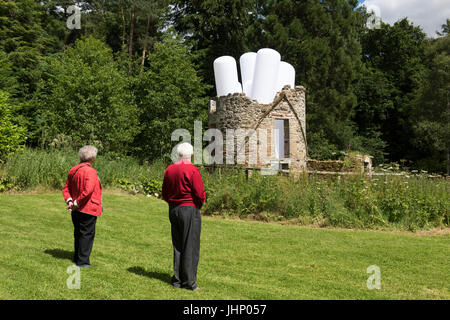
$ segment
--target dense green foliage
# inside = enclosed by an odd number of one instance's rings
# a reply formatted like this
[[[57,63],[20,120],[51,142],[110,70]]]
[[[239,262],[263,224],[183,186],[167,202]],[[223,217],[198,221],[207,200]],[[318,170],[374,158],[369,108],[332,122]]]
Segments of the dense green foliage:
[[[40,64],[41,76],[35,96],[35,104],[40,106],[38,114],[41,122],[40,133],[42,143],[48,144],[62,135],[70,138],[76,146],[92,142],[101,148],[99,150],[112,151],[119,151],[132,141],[138,129],[137,112],[128,78],[124,73],[119,71],[110,49],[98,40],[90,37],[81,41],[77,41],[73,48],[69,48],[62,54],[51,56]]]
[[[13,107],[12,116],[20,126],[27,128],[27,144],[32,147],[47,146],[52,143],[65,143],[76,147],[87,142],[97,144],[103,151],[132,155],[146,161],[167,157],[172,145],[169,133],[175,128],[192,129],[194,120],[206,121],[206,99],[215,94],[212,61],[220,55],[230,55],[238,59],[241,54],[264,47],[275,48],[296,70],[296,83],[307,88],[307,134],[310,158],[332,158],[342,150],[356,150],[373,155],[375,163],[405,160],[413,167],[442,172],[450,170],[448,127],[448,93],[449,19],[435,39],[428,39],[423,31],[405,18],[392,25],[381,23],[379,28],[366,28],[368,15],[356,0],[305,1],[283,0],[223,0],[209,1],[166,0],[68,1],[0,0],[0,90],[7,92]],[[77,3],[81,9],[81,29],[67,29],[68,6]]]
[[[253,50],[263,47],[271,47],[281,52],[283,59],[293,65],[296,70],[296,83],[304,85],[307,90],[307,135],[310,147],[309,152],[310,156],[317,158],[330,157],[330,153],[345,149],[350,143],[355,150],[362,150],[363,145],[356,143],[356,128],[351,122],[357,102],[355,91],[355,85],[360,75],[361,63],[361,46],[358,40],[358,32],[361,21],[355,9],[357,1],[334,0],[328,1],[326,5],[318,1],[310,0],[306,1],[268,1],[256,22],[251,28],[249,41],[252,45]],[[323,150],[323,145],[329,145],[329,150]],[[253,38],[258,39],[255,44]]]
[[[380,131],[382,140],[386,142],[386,151],[392,159],[398,160],[404,158],[412,159],[415,151],[415,147],[411,140],[412,132],[412,125],[415,121],[412,111],[411,102],[414,91],[420,83],[419,76],[425,67],[424,61],[425,35],[420,28],[411,25],[406,18],[390,26],[383,23],[380,29],[368,30],[362,37],[361,41],[363,45],[363,60],[368,70],[365,76],[365,81],[361,91],[362,96],[358,114],[358,122],[370,127],[364,129],[374,131]],[[369,82],[375,85],[368,86]],[[375,89],[375,94],[371,92]]]
[[[450,37],[448,36],[439,39],[434,42],[427,48],[426,55],[426,59],[428,68],[422,73],[420,84],[416,90],[412,104],[413,114],[416,120],[412,128],[414,138],[413,143],[419,151],[416,156],[419,166],[434,171],[438,171],[445,166],[445,160],[447,160],[447,172],[450,172],[450,99],[449,95],[450,91]]]
[[[450,226],[450,198],[448,194],[449,182],[442,178],[431,179],[427,176],[388,176],[368,178],[364,176],[323,178],[312,176],[293,177],[263,176],[256,172],[247,180],[243,171],[237,169],[223,174],[211,173],[202,169],[202,177],[204,182],[207,200],[202,212],[211,215],[234,215],[268,221],[275,220],[288,220],[299,224],[353,228],[376,229],[395,229],[412,231]],[[0,189],[29,190],[43,188],[61,190],[67,177],[68,168],[78,163],[76,153],[58,150],[48,152],[27,149],[17,153],[0,169]],[[104,188],[118,188],[131,192],[160,197],[163,175],[167,164],[163,162],[141,165],[132,158],[114,158],[100,155],[94,164]]]
[[[26,138],[25,133],[25,129],[21,127],[14,123],[11,115],[12,111],[12,108],[9,103],[8,98],[8,94],[0,90],[0,162],[1,164],[1,159],[5,159],[16,151],[21,149],[23,146]]]
[[[199,54],[198,60],[202,74],[210,84],[214,84],[213,62],[217,57],[225,55],[233,56],[238,61],[239,57],[249,49],[253,47],[252,43],[248,42],[247,30],[256,17],[258,8],[255,0],[242,0],[238,1],[234,0],[176,0],[171,15],[173,19],[175,28],[189,40],[192,44],[192,48]],[[214,89],[209,92],[215,94]]]
[[[310,176],[304,176],[299,179],[255,174],[247,180],[244,174],[237,172],[229,175],[205,175],[208,201],[204,212],[208,214],[237,214],[242,217],[250,215],[257,219],[269,221],[276,220],[293,219],[299,223],[350,228],[395,228],[413,231],[430,228],[450,225],[450,202],[448,198],[448,182],[444,180],[431,181],[421,177],[388,177],[367,179],[366,177],[345,177],[325,178]]]
[[[62,189],[66,181],[68,170],[80,162],[76,152],[72,151],[55,149],[44,151],[27,148],[13,155],[2,167],[0,174],[5,184],[9,183],[9,189],[22,190],[30,190],[42,187],[52,189]],[[123,187],[127,190],[133,189],[141,192],[145,191],[139,187],[141,185],[150,184],[151,181],[161,181],[164,173],[165,164],[161,162],[154,162],[152,166],[144,165],[140,165],[136,159],[129,157],[117,157],[105,156],[100,154],[97,158],[94,166],[97,170],[103,186],[110,187]]]
[[[148,69],[137,78],[135,91],[137,96],[138,106],[141,113],[140,120],[140,133],[136,139],[137,150],[140,155],[148,159],[153,159],[170,154],[173,144],[170,139],[172,133],[175,129],[182,128],[186,129],[193,133],[193,127],[196,120],[207,122],[207,114],[206,110],[207,100],[205,92],[208,88],[198,76],[187,47],[179,42],[179,40],[168,37],[162,41],[155,44],[153,52],[148,56],[149,64]]]

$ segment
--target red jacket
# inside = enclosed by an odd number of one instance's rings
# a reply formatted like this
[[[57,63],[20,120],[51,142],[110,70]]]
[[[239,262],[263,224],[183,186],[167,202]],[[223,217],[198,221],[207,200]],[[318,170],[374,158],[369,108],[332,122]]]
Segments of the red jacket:
[[[62,191],[65,201],[73,200],[74,204],[79,207],[75,210],[96,216],[102,216],[102,187],[96,171],[89,162],[82,162],[69,170],[67,181]]]
[[[194,206],[200,209],[206,198],[203,183],[198,168],[191,164],[189,160],[185,159],[182,159],[177,162],[169,166],[165,171],[162,189],[162,198],[171,205],[183,205]]]

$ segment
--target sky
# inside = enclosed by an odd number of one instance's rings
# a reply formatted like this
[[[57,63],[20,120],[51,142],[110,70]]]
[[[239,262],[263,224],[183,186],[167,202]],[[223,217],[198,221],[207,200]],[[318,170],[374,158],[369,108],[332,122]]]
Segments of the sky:
[[[397,21],[405,17],[416,26],[420,26],[425,33],[430,37],[436,37],[436,31],[441,31],[441,25],[446,23],[446,19],[450,17],[450,0],[359,0],[360,5],[363,4],[369,9],[373,9],[374,12],[381,17],[382,21],[391,25]]]

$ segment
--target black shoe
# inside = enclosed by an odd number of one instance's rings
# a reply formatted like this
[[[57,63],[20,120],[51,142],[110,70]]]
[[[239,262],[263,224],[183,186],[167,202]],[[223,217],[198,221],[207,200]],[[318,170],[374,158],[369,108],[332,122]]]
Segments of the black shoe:
[[[191,287],[185,287],[185,289],[186,289],[194,291],[200,290],[200,289],[197,284],[195,284]]]
[[[81,264],[76,266],[79,266],[77,267],[84,268],[88,268],[93,267],[89,264]]]

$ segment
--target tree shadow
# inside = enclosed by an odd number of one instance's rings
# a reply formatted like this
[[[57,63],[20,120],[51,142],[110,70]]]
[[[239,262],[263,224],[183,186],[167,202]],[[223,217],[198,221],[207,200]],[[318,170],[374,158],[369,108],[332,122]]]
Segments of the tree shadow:
[[[48,249],[43,252],[45,253],[51,255],[56,258],[63,259],[67,259],[72,261],[74,256],[74,252],[61,249]]]
[[[130,272],[138,275],[145,276],[153,279],[157,279],[161,281],[165,282],[169,284],[172,284],[171,280],[172,278],[170,274],[162,272],[150,271],[146,271],[144,268],[137,266],[133,267],[131,267],[126,270]]]

